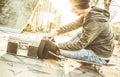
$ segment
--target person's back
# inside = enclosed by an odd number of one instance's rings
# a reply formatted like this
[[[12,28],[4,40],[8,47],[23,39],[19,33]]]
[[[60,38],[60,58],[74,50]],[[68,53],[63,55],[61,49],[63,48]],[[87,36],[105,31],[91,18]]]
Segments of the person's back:
[[[87,23],[91,23],[91,25],[94,25],[88,28],[97,28],[92,32],[97,32],[95,33],[91,34],[95,36],[88,37],[91,38],[91,39],[93,38],[94,39],[89,45],[84,48],[88,49],[92,49],[95,53],[101,57],[102,57],[106,58],[111,56],[114,48],[114,35],[112,31],[112,28],[109,24],[109,20],[110,16],[109,12],[103,9],[98,8],[96,7],[92,7],[91,11],[89,12],[86,18],[85,22]]]

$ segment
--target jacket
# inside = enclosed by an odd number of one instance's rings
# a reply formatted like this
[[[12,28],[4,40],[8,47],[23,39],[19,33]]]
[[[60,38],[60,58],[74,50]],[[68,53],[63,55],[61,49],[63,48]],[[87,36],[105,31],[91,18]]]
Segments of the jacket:
[[[90,49],[94,51],[94,53],[100,57],[107,58],[111,56],[113,52],[114,46],[114,35],[112,31],[111,26],[109,24],[110,13],[107,11],[103,9],[95,7],[93,7],[89,12],[87,16],[84,18],[83,16],[81,17],[77,20],[76,21],[66,25],[57,30],[58,34],[62,34],[79,28],[82,27],[82,33],[78,36],[77,40],[69,42],[60,43],[59,42],[58,47],[61,49],[73,51],[77,50],[86,49]]]

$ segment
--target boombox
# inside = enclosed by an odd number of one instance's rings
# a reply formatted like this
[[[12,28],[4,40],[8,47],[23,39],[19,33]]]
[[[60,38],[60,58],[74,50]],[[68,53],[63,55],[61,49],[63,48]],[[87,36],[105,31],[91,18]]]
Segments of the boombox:
[[[7,52],[8,54],[12,54],[26,56],[33,57],[37,57],[37,53],[40,42],[42,37],[38,39],[30,39],[30,37],[27,38],[20,35],[15,36],[11,35],[13,36],[9,36],[7,48]]]

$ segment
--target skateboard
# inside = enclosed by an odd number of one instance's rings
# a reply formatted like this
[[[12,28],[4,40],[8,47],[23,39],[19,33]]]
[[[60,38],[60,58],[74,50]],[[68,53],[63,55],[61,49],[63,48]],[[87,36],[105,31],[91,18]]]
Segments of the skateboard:
[[[72,66],[75,66],[75,68],[81,68],[82,66],[84,67],[88,66],[86,67],[94,68],[92,69],[97,72],[99,74],[101,74],[103,71],[101,69],[102,66],[116,66],[113,64],[101,64],[87,61],[81,60],[70,58],[65,57],[61,55],[59,55],[59,56],[50,51],[49,52],[49,53],[57,57],[62,61],[69,61],[70,59],[71,64],[73,62]],[[86,68],[88,69],[90,68]],[[63,64],[62,63],[62,65],[63,65]]]

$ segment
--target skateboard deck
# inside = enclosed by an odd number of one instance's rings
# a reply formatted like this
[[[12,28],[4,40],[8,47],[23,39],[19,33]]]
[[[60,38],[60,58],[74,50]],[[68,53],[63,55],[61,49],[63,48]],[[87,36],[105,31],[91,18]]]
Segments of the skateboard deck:
[[[64,61],[68,62],[66,61],[73,60],[69,62],[71,62],[72,63],[73,61],[73,66],[72,64],[73,67],[75,64],[75,68],[79,68],[80,69],[82,67],[86,68],[87,65],[87,69],[92,69],[91,68],[94,70],[98,73],[101,74],[103,71],[101,69],[102,66],[116,66],[113,64],[101,64],[87,61],[81,60],[80,59],[78,60],[79,59],[68,58],[61,55],[59,56],[49,51],[49,53],[59,58],[60,58],[60,60]],[[64,65],[63,63],[62,65]],[[90,68],[88,68],[88,67],[89,67]]]

